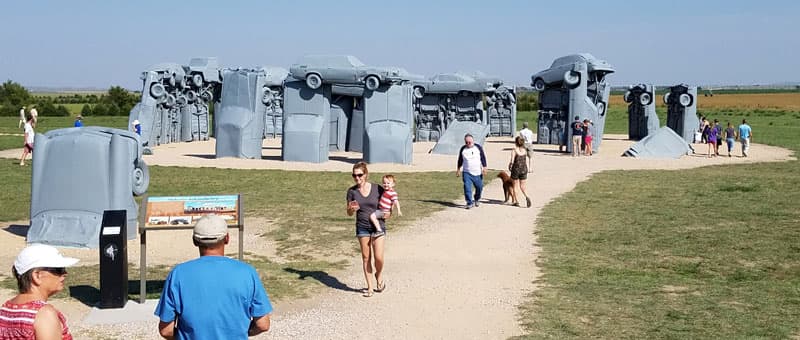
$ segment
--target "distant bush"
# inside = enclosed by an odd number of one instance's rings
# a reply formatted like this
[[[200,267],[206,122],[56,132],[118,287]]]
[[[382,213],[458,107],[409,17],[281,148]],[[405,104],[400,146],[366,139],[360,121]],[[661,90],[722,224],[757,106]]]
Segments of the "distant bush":
[[[538,111],[538,92],[522,92],[517,94],[517,111]]]

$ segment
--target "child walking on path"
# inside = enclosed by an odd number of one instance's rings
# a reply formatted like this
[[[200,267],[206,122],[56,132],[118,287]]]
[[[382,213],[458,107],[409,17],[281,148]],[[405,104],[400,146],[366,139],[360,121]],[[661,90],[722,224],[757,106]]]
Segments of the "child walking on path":
[[[379,219],[384,219],[391,217],[393,207],[396,207],[398,215],[402,216],[397,192],[394,189],[396,183],[395,176],[388,174],[382,177],[382,185],[385,190],[380,199],[378,209],[370,215],[370,220],[375,228],[375,232],[372,237],[377,237],[382,235],[386,232],[381,227]]]

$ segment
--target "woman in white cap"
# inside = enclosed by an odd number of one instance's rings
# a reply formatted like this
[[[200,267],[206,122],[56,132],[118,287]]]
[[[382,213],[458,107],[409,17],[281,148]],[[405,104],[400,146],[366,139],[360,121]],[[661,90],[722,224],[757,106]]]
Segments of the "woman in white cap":
[[[48,298],[64,289],[64,282],[67,275],[66,268],[78,263],[78,259],[62,256],[57,249],[49,245],[33,244],[22,250],[16,259],[12,268],[12,272],[17,281],[18,288],[20,293],[13,298],[4,303],[0,311],[0,339],[72,339],[63,314],[47,302]]]

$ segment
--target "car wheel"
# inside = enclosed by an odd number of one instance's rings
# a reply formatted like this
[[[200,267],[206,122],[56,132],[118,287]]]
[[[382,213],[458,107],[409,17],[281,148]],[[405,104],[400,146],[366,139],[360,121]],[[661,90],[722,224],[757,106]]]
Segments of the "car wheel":
[[[202,87],[203,83],[203,78],[201,74],[194,74],[192,77],[192,82],[195,86],[200,87]]]
[[[679,98],[679,102],[682,106],[687,107],[692,105],[693,101],[693,99],[691,95],[689,94],[683,93],[685,94],[681,94]]]
[[[268,87],[264,87],[264,92],[262,98],[262,103],[266,105],[267,107],[271,107],[273,101],[275,97],[272,90],[271,91]]]
[[[664,94],[663,99],[664,104],[669,104],[669,100],[670,92],[668,92]]]
[[[604,116],[606,112],[606,103],[605,103],[601,101],[596,104],[596,106],[598,113],[600,116]]]
[[[533,86],[536,91],[544,91],[546,85],[543,79],[539,78],[538,78],[534,80]]]
[[[425,91],[424,87],[418,86],[417,86],[413,88],[413,95],[418,99],[420,99],[424,97]]]
[[[177,102],[177,98],[173,95],[171,94],[166,95],[165,106],[170,107],[171,107],[175,106]]]
[[[135,196],[140,196],[146,193],[149,185],[149,170],[147,164],[141,159],[139,159],[133,171],[132,176],[132,183],[133,181],[132,191]]]
[[[378,77],[374,75],[369,75],[364,79],[366,89],[373,91],[377,90],[380,85],[380,82]]]
[[[201,94],[201,98],[207,102],[211,102],[213,100],[214,96],[212,92],[208,90],[204,90]]]
[[[623,95],[623,101],[627,103],[629,103],[631,102],[630,95],[631,97],[631,92],[630,90],[626,90],[626,91]]]
[[[313,89],[317,89],[321,87],[322,83],[322,80],[319,74],[313,73],[309,73],[306,77],[306,84],[309,88]]]
[[[572,88],[576,87],[580,82],[580,73],[575,71],[566,71],[564,75],[564,82],[569,86]]]
[[[150,92],[151,96],[155,98],[159,98],[165,95],[166,94],[166,90],[163,84],[159,83],[153,83],[150,89]]]
[[[188,101],[189,102],[193,102],[197,101],[198,97],[197,92],[193,91],[188,91],[186,94],[186,98]]]
[[[651,94],[647,92],[644,92],[640,94],[639,99],[639,103],[644,106],[648,105],[652,103],[652,96]]]

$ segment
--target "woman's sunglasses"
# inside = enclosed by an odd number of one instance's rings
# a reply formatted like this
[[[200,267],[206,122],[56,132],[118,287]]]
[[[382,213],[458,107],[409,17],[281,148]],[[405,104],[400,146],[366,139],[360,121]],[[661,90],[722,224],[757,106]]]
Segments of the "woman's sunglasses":
[[[364,173],[359,173],[357,174],[356,173],[352,174],[353,179],[354,178],[358,178],[357,177],[359,178],[364,176]]]
[[[67,272],[66,268],[58,268],[48,267],[46,268],[42,268],[43,271],[46,271],[54,275],[58,276],[62,276],[67,274]]]

